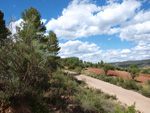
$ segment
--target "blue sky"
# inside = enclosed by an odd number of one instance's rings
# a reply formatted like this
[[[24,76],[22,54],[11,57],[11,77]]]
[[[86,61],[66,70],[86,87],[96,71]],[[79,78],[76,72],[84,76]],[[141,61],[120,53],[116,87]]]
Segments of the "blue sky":
[[[67,57],[76,56],[85,61],[98,62],[102,60],[106,62],[112,62],[132,60],[150,59],[150,0],[29,0],[0,0],[1,4],[0,3],[0,8],[4,13],[7,26],[9,21],[10,21],[12,16],[15,17],[15,22],[13,22],[13,28],[12,32],[15,33],[15,27],[22,21],[21,16],[21,12],[31,7],[31,6],[37,9],[41,14],[41,21],[44,22],[47,29],[47,34],[51,30],[55,32],[59,40],[61,49],[59,55],[64,58]]]

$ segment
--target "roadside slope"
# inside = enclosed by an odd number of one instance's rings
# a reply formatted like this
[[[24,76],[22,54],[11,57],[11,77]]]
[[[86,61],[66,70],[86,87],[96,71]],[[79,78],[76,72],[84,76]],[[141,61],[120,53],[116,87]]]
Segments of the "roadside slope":
[[[150,98],[148,98],[136,92],[129,90],[124,89],[118,86],[105,82],[91,77],[81,74],[82,75],[76,75],[75,77],[79,80],[85,81],[88,85],[90,87],[96,88],[97,89],[101,89],[102,91],[111,95],[116,95],[118,99],[121,103],[124,103],[128,105],[129,106],[134,104],[135,101],[136,105],[136,110],[138,110],[145,113],[150,113]],[[66,71],[72,74],[76,74],[74,72]]]

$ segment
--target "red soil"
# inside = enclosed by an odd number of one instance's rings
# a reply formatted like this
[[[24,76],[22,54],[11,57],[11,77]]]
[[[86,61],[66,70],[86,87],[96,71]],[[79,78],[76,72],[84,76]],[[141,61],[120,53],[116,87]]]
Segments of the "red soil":
[[[105,73],[104,69],[94,68],[86,68],[86,70],[97,74],[104,74]]]
[[[107,72],[107,76],[114,76],[121,77],[126,80],[129,79],[131,79],[132,78],[130,73],[125,71],[120,71],[114,70],[110,70]]]
[[[148,75],[140,73],[138,77],[135,77],[135,79],[137,82],[144,83],[148,80],[150,80],[150,75]]]
[[[132,79],[131,74],[128,72],[124,71],[110,70],[107,72],[107,76],[112,76],[121,77],[126,80],[128,79]],[[135,77],[135,80],[140,83],[144,84],[147,80],[150,80],[150,75],[142,74],[140,73],[138,77]],[[86,68],[88,72],[89,71],[97,74],[103,74],[106,72],[102,69],[96,68]]]

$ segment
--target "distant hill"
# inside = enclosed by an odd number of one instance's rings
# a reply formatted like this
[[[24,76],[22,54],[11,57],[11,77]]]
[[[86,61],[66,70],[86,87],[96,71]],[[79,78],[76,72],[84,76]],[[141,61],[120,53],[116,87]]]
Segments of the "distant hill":
[[[127,67],[131,65],[132,64],[136,64],[140,66],[141,67],[146,68],[150,68],[150,59],[146,60],[143,60],[131,61],[118,62],[112,63],[111,64],[115,66],[122,67]]]

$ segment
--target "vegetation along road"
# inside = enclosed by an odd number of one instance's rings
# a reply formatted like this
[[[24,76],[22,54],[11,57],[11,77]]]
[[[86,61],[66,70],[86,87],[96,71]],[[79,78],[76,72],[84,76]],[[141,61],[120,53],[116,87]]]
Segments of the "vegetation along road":
[[[118,86],[105,82],[91,77],[81,74],[77,75],[76,73],[70,71],[66,71],[71,74],[75,74],[76,75],[75,77],[79,80],[85,81],[88,86],[91,87],[98,89],[101,89],[102,91],[111,95],[116,95],[119,102],[123,103],[129,106],[134,104],[135,101],[136,105],[136,110],[137,110],[141,111],[139,112],[150,113],[150,98],[145,97],[138,93],[133,91],[124,89]]]

